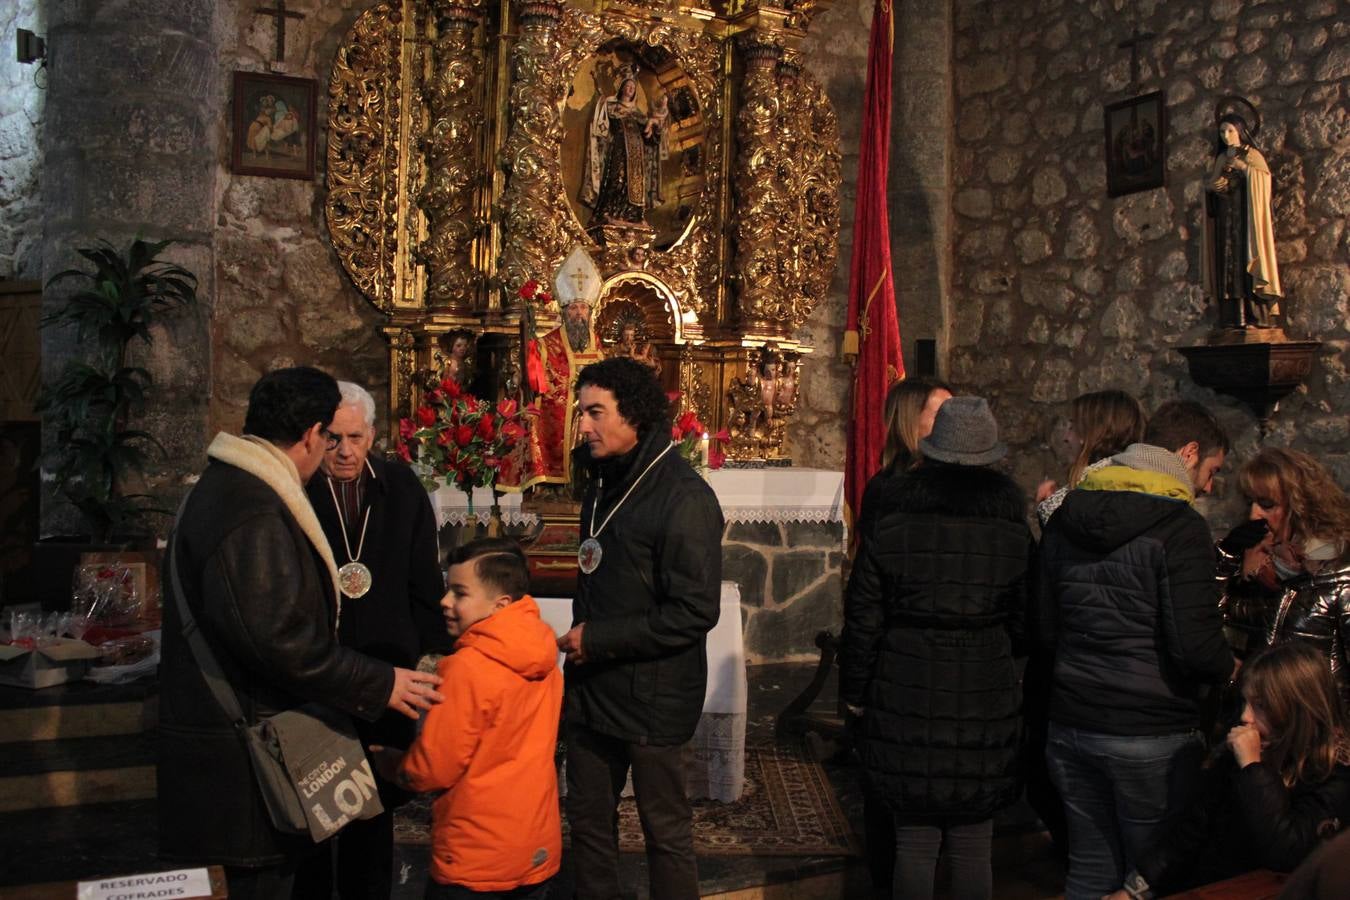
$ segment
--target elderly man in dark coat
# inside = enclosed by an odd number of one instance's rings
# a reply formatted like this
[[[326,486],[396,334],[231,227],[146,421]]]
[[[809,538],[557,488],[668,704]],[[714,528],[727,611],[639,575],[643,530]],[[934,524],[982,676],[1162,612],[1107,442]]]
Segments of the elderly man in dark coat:
[[[332,448],[325,453],[320,470],[305,487],[338,565],[344,607],[338,635],[342,645],[397,666],[414,668],[423,652],[449,653],[451,643],[439,606],[445,587],[439,563],[435,519],[429,495],[407,465],[370,456],[375,434],[375,403],[368,391],[351,382],[338,382],[342,400],[327,432]],[[393,810],[409,796],[377,775],[384,814],[352,822],[322,850],[335,843],[337,890],[342,900],[385,900],[391,896],[393,859]],[[415,722],[388,710],[376,723],[357,722],[357,730],[363,744],[408,749],[414,737]],[[300,871],[297,897],[328,899],[332,893],[333,881],[330,854],[322,851]]]
[[[174,567],[186,604],[239,701],[248,724],[307,703],[320,703],[372,722],[388,707],[412,718],[441,699],[435,688],[439,677],[392,665],[341,646],[336,633],[342,611],[333,556],[302,487],[318,468],[329,441],[325,434],[340,400],[333,378],[309,367],[278,370],[261,378],[251,392],[242,438],[218,433],[207,452],[210,462],[181,511],[168,565]],[[276,898],[290,895],[297,865],[314,849],[310,837],[285,835],[271,825],[242,737],[211,691],[184,634],[173,577],[166,577],[161,682],[158,776],[161,857],[183,865],[225,865],[231,898]]]
[[[860,752],[869,788],[893,807],[897,828],[895,897],[932,898],[938,851],[944,844],[952,861],[952,896],[961,900],[987,900],[992,894],[991,846],[993,814],[1014,802],[1019,794],[1020,692],[1013,660],[1014,646],[1021,644],[1034,542],[1025,520],[1026,500],[1021,490],[1005,475],[988,467],[1006,454],[987,402],[978,396],[948,399],[936,413],[933,431],[918,444],[925,460],[919,468],[896,474],[880,488],[847,589],[841,656],[841,697],[861,717]]]

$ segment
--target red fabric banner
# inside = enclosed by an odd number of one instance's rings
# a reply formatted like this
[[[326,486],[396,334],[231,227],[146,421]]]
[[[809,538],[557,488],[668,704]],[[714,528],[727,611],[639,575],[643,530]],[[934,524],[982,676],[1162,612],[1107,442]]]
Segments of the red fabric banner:
[[[890,0],[876,0],[871,28],[857,184],[846,333],[843,353],[854,358],[854,379],[852,387],[852,413],[848,426],[845,480],[845,501],[854,520],[859,516],[861,498],[868,479],[878,470],[885,439],[884,402],[890,385],[905,376],[902,356],[891,263],[887,195],[891,101],[892,42],[892,10]]]

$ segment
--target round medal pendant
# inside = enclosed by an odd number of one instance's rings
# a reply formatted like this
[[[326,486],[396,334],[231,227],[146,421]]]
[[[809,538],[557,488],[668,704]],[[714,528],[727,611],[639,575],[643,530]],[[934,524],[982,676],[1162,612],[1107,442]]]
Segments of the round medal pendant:
[[[370,591],[373,581],[373,577],[369,568],[359,561],[351,561],[340,567],[338,571],[340,589],[345,596],[352,599],[356,599],[362,597]]]
[[[588,575],[596,571],[601,562],[603,554],[602,548],[598,540],[593,537],[588,537],[580,546],[578,553],[578,564],[581,571]]]

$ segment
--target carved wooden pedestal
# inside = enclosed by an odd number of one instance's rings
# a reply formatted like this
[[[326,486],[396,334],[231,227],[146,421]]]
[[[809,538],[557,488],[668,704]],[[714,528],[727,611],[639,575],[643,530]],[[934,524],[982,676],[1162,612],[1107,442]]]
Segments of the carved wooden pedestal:
[[[1322,343],[1314,341],[1290,341],[1276,342],[1255,341],[1250,342],[1202,345],[1177,349],[1187,359],[1193,382],[1237,398],[1248,404],[1260,420],[1263,432],[1268,430],[1270,417],[1282,399],[1300,385],[1308,377],[1314,355]]]

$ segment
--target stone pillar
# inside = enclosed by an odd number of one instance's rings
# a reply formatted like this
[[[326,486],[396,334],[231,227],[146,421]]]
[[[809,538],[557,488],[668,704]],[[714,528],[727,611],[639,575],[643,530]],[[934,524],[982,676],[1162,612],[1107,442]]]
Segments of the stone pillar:
[[[937,338],[940,375],[947,350],[953,233],[950,188],[953,168],[952,113],[953,68],[951,10],[949,0],[895,0],[894,11],[893,99],[888,200],[895,287],[906,370],[916,372],[915,339]]]
[[[211,371],[210,318],[213,295],[213,229],[215,217],[215,177],[229,108],[227,92],[220,82],[220,30],[212,0],[177,0],[173,3],[108,4],[92,0],[50,0],[46,3],[48,60],[47,120],[42,145],[44,221],[43,279],[83,261],[74,252],[103,238],[123,248],[138,234],[148,240],[172,238],[177,242],[165,255],[198,276],[198,308],[176,314],[153,332],[151,345],[132,344],[133,364],[148,367],[155,380],[145,411],[131,425],[150,432],[167,450],[167,458],[151,460],[144,488],[159,498],[161,506],[174,507],[187,475],[199,471],[204,462]],[[43,378],[53,377],[75,350],[73,334],[43,333]],[[42,533],[69,533],[79,528],[70,512],[44,497]],[[48,307],[56,298],[50,291],[43,304]]]
[[[42,218],[40,188],[40,144],[43,128],[46,93],[40,86],[47,78],[37,64],[19,64],[12,48],[17,28],[25,28],[41,36],[46,35],[45,12],[39,0],[11,0],[7,10],[0,10],[0,33],[6,50],[0,56],[0,278],[38,279],[40,272]]]

